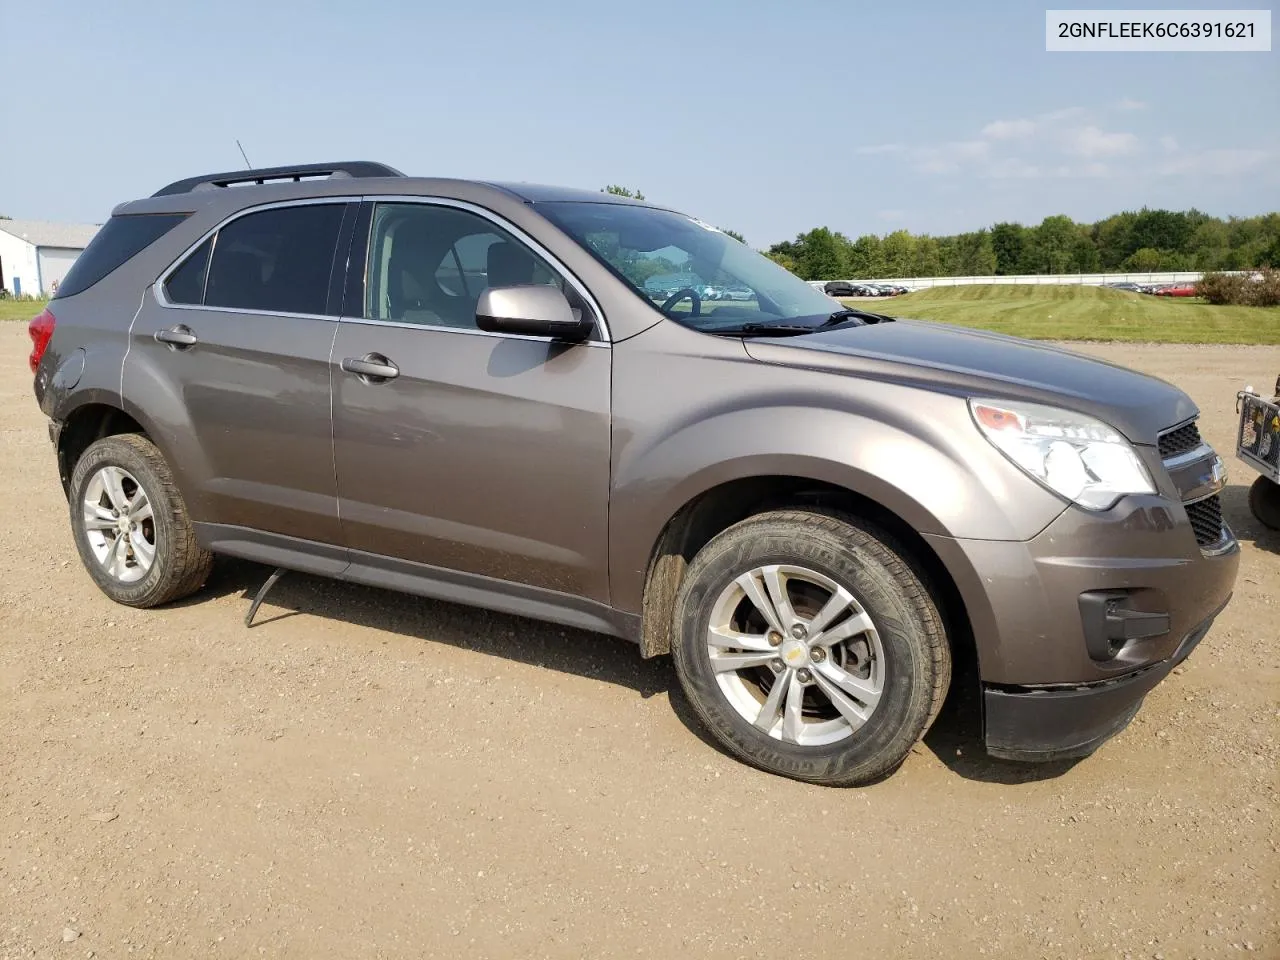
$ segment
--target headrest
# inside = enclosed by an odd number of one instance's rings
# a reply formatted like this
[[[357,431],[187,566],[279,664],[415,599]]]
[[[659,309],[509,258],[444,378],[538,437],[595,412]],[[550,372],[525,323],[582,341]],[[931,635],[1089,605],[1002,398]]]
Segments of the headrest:
[[[510,242],[498,241],[489,246],[487,253],[487,270],[488,286],[496,287],[528,284],[532,282],[535,264],[533,258],[521,248]]]

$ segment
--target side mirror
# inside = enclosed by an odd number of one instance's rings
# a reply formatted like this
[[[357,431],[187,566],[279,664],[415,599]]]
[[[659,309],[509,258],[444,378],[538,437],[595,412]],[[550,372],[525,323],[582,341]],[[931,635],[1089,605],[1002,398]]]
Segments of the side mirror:
[[[586,340],[595,325],[581,311],[571,307],[563,293],[555,287],[547,285],[521,285],[489,288],[480,294],[476,309],[476,322],[479,329],[490,332],[550,337],[561,340],[577,341]]]

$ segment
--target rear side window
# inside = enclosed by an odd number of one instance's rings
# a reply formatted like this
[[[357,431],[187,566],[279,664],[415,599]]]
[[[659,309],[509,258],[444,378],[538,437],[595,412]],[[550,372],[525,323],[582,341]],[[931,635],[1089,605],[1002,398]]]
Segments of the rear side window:
[[[88,246],[78,257],[57,289],[55,299],[73,296],[88,289],[147,247],[184,220],[188,214],[149,214],[145,215],[120,215],[112,217],[98,232]]]
[[[204,284],[204,305],[250,310],[325,315],[329,285],[345,203],[303,205],[270,209],[236,219],[218,231]],[[187,262],[178,271],[186,270]]]
[[[199,305],[203,302],[206,275],[213,238],[208,238],[174,272],[170,274],[164,285],[165,294],[170,303]]]

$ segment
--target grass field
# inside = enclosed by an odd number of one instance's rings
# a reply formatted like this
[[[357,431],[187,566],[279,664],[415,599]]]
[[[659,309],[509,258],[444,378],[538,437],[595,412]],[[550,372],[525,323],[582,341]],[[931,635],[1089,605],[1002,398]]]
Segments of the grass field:
[[[897,316],[934,320],[1035,339],[1082,340],[1129,342],[1280,344],[1280,308],[1214,306],[1203,302],[1164,298],[1084,286],[1056,285],[978,285],[936,288],[891,299],[846,301],[852,305]],[[28,321],[45,307],[44,301],[0,300],[0,320]],[[705,313],[723,304],[704,303]]]
[[[42,311],[46,305],[48,301],[18,301],[7,299],[0,299],[0,321],[11,320],[27,321],[34,317]]]
[[[1280,308],[1216,306],[1199,301],[1164,298],[1086,286],[1062,285],[991,285],[937,287],[887,300],[855,300],[848,304],[896,316],[934,320],[1036,339],[1187,343],[1247,343],[1280,344]]]

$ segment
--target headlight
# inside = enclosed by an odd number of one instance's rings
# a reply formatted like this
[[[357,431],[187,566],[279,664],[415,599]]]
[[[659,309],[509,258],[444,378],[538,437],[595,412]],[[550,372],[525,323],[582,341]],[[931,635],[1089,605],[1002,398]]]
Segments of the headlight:
[[[1149,472],[1129,442],[1109,425],[1079,413],[1036,404],[972,399],[968,402],[975,422],[985,437],[1014,463],[1044,485],[1088,510],[1108,510],[1120,497],[1131,494],[1151,494],[1156,492]]]

